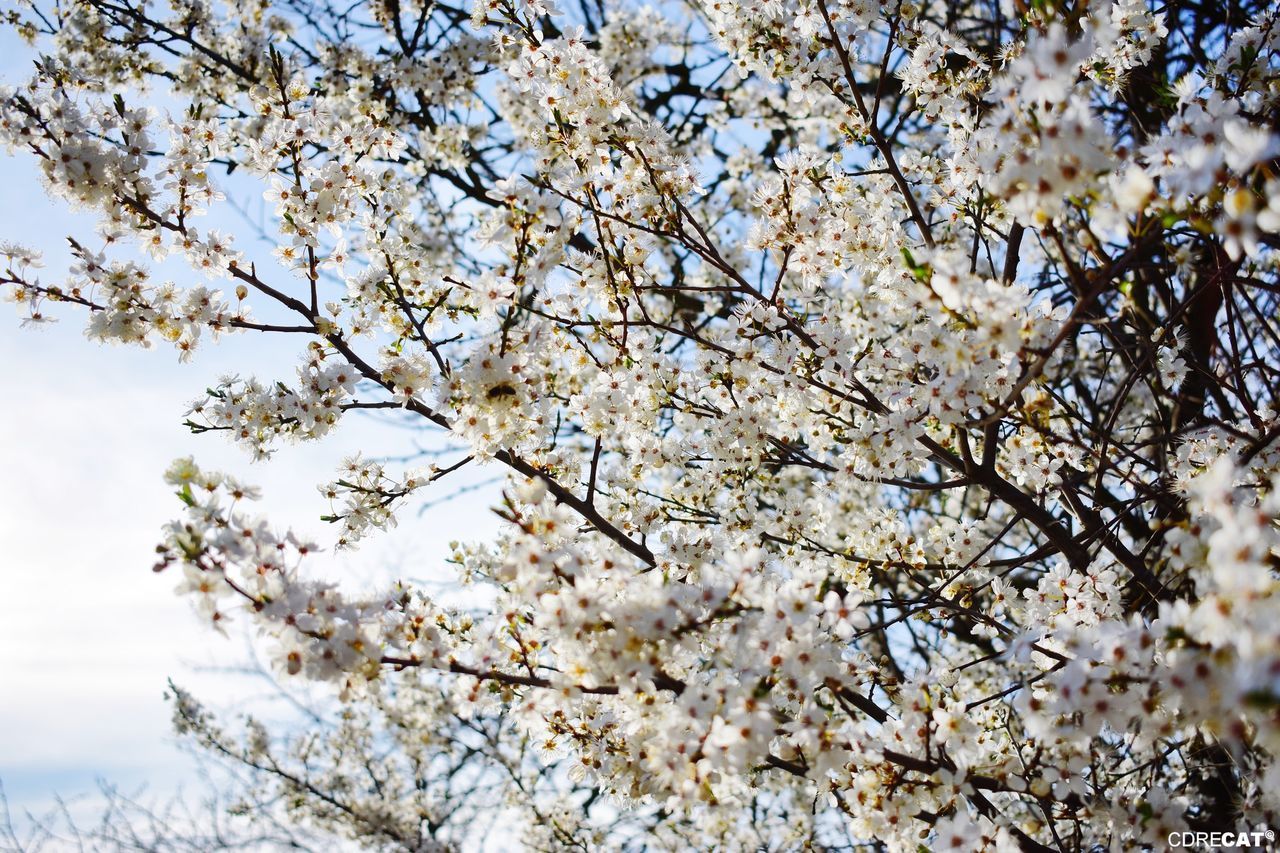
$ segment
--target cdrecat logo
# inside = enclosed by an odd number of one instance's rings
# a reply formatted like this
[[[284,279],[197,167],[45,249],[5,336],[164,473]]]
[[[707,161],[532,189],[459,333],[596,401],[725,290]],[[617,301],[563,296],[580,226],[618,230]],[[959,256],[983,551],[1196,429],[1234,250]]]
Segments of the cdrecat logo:
[[[1259,830],[1234,832],[1230,831],[1218,832],[1190,831],[1170,833],[1167,839],[1170,848],[1213,848],[1217,849],[1228,848],[1243,849],[1260,848],[1275,841],[1275,832],[1270,829],[1257,829]]]

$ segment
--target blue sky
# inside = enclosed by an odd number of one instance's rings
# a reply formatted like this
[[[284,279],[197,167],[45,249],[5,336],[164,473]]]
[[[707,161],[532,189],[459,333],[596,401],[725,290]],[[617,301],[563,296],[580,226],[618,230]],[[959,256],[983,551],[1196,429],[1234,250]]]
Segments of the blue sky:
[[[188,603],[172,594],[176,578],[150,572],[161,525],[179,514],[180,506],[160,477],[172,458],[194,454],[203,467],[232,471],[264,489],[263,509],[277,526],[292,526],[325,541],[330,529],[318,519],[329,507],[314,487],[329,478],[343,456],[360,450],[372,456],[405,452],[413,435],[367,418],[351,418],[320,444],[284,446],[270,462],[255,463],[216,434],[193,436],[181,425],[188,403],[225,373],[287,379],[293,375],[301,341],[240,334],[200,350],[191,364],[181,365],[171,349],[100,346],[84,338],[82,313],[54,305],[58,323],[19,329],[20,315],[8,303],[0,305],[0,394],[0,674],[0,776],[14,817],[51,808],[55,798],[92,794],[100,778],[132,791],[145,784],[158,799],[197,786],[194,763],[175,744],[163,695],[169,677],[218,709],[264,708],[269,691],[260,681],[209,669],[243,664],[248,658],[244,636],[235,630],[225,639],[200,625]],[[352,589],[368,588],[398,577],[449,579],[442,560],[451,539],[482,539],[496,528],[491,487],[430,510],[354,552],[327,555],[325,569]],[[69,262],[65,235],[97,248],[91,216],[74,214],[45,198],[33,160],[0,155],[0,237],[45,251],[44,282],[60,281]],[[0,31],[0,81],[13,85],[25,76],[31,54],[6,31]],[[185,284],[198,280],[179,266],[166,265],[165,273]],[[229,210],[208,224],[235,231],[236,215]],[[262,267],[271,264],[266,250],[253,251],[247,238],[239,242]],[[500,472],[483,468],[467,475],[477,482]],[[82,814],[93,814],[91,795],[83,801]]]

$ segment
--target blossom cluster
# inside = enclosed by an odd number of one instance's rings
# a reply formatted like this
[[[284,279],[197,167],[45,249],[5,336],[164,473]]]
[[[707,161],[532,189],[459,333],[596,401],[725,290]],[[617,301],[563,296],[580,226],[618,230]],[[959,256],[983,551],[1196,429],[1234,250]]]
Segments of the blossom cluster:
[[[391,448],[364,448],[323,485],[336,547],[352,547],[438,500],[438,485],[466,466],[500,475],[498,539],[454,547],[466,608],[445,606],[407,582],[368,596],[325,574],[316,545],[250,514],[254,489],[183,459],[167,475],[187,510],[166,532],[159,562],[215,626],[239,614],[261,629],[280,677],[332,682],[348,704],[325,785],[350,786],[351,755],[386,773],[384,790],[324,819],[360,838],[404,838],[448,824],[358,719],[362,707],[391,715],[408,768],[475,759],[519,809],[531,847],[622,848],[641,833],[662,849],[837,849],[872,839],[889,849],[1113,850],[1160,846],[1170,834],[1280,823],[1280,538],[1280,133],[1280,16],[1269,3],[1229,0],[1227,12],[1126,0],[1078,5],[800,0],[554,4],[540,0],[371,4],[326,21],[304,7],[79,1],[62,17],[20,12],[22,30],[50,48],[27,84],[0,92],[0,143],[39,162],[51,195],[98,214],[98,242],[79,238],[65,283],[39,278],[36,252],[6,245],[0,282],[28,321],[45,321],[58,302],[86,309],[90,337],[139,345],[165,338],[188,358],[203,335],[255,332],[299,344],[297,380],[227,377],[190,407],[190,429],[225,434],[256,459],[287,452],[281,440],[321,440],[351,410],[445,436],[458,461],[396,471]],[[254,226],[269,252],[205,225],[243,196],[266,201]],[[191,280],[157,285],[141,257],[187,263]],[[238,760],[266,767],[267,739],[253,728]],[[182,725],[230,751],[185,698]],[[180,109],[138,108],[156,86]],[[431,705],[419,717],[395,697],[399,688]],[[403,794],[415,816],[386,807]]]

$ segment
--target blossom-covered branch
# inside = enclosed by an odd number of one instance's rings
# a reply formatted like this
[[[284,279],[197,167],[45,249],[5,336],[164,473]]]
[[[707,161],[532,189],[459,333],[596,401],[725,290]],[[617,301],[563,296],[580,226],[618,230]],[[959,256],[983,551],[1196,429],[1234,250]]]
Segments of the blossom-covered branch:
[[[179,717],[207,748],[275,779],[333,826],[375,844],[459,843],[441,821],[453,789],[424,786],[414,817],[394,810],[418,768],[440,761],[513,802],[530,846],[606,848],[651,844],[676,849],[927,848],[1079,851],[1163,846],[1169,833],[1280,825],[1280,600],[1277,513],[1280,440],[1280,14],[1266,2],[863,2],[856,0],[666,2],[525,0],[211,3],[83,0],[25,4],[7,20],[43,53],[30,80],[0,98],[0,141],[41,169],[51,195],[98,214],[98,236],[74,235],[74,267],[51,282],[33,249],[5,246],[0,282],[27,322],[81,310],[94,339],[146,346],[167,341],[187,360],[207,337],[273,334],[297,346],[299,363],[208,387],[183,417],[193,432],[227,436],[260,460],[289,442],[322,440],[350,411],[447,435],[455,449],[432,465],[406,471],[371,448],[321,484],[341,548],[398,523],[466,469],[501,473],[503,535],[452,555],[475,607],[446,606],[408,583],[357,596],[315,567],[316,544],[252,514],[253,487],[182,459],[167,473],[187,513],[166,530],[158,562],[215,626],[241,614],[267,634],[279,677],[333,681],[344,703],[403,718],[399,695],[430,696],[434,715],[402,724],[421,733],[443,721],[450,738],[396,739],[397,765],[354,723],[333,732],[337,769],[318,783],[214,732],[184,695]],[[207,224],[256,193],[266,201],[262,252]],[[348,755],[378,765],[373,798],[349,799]],[[185,282],[156,281],[145,259],[185,262]]]

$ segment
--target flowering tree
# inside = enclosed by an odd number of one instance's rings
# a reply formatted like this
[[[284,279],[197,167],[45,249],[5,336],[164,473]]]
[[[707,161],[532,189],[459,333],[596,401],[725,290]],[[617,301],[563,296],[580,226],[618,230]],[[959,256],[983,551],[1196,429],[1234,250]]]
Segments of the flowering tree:
[[[1162,846],[1169,833],[1280,825],[1280,481],[1280,11],[1270,2],[713,0],[637,5],[629,0],[417,2],[74,0],[20,5],[7,20],[44,53],[29,84],[3,91],[0,138],[41,167],[51,195],[100,214],[99,236],[72,242],[77,264],[56,283],[36,276],[37,253],[7,246],[4,288],[29,322],[69,303],[99,341],[172,345],[185,360],[204,337],[254,332],[297,341],[298,368],[222,382],[191,405],[190,429],[224,433],[258,459],[290,441],[319,440],[351,410],[411,420],[463,442],[465,451],[416,471],[357,457],[327,484],[337,547],[349,547],[429,498],[464,465],[506,471],[500,539],[454,555],[480,606],[448,609],[408,584],[365,599],[316,574],[313,544],[252,516],[253,487],[181,459],[166,473],[186,510],[165,532],[159,563],[213,625],[238,615],[268,634],[280,677],[333,681],[348,709],[341,727],[282,756],[260,725],[228,737],[183,693],[177,718],[199,743],[265,773],[303,818],[371,843],[413,848],[466,842],[452,814],[504,811],[533,847],[1004,849],[1055,851]],[[202,218],[253,181],[270,204],[275,263],[252,261]],[[156,282],[142,259],[189,263],[187,283]]]

